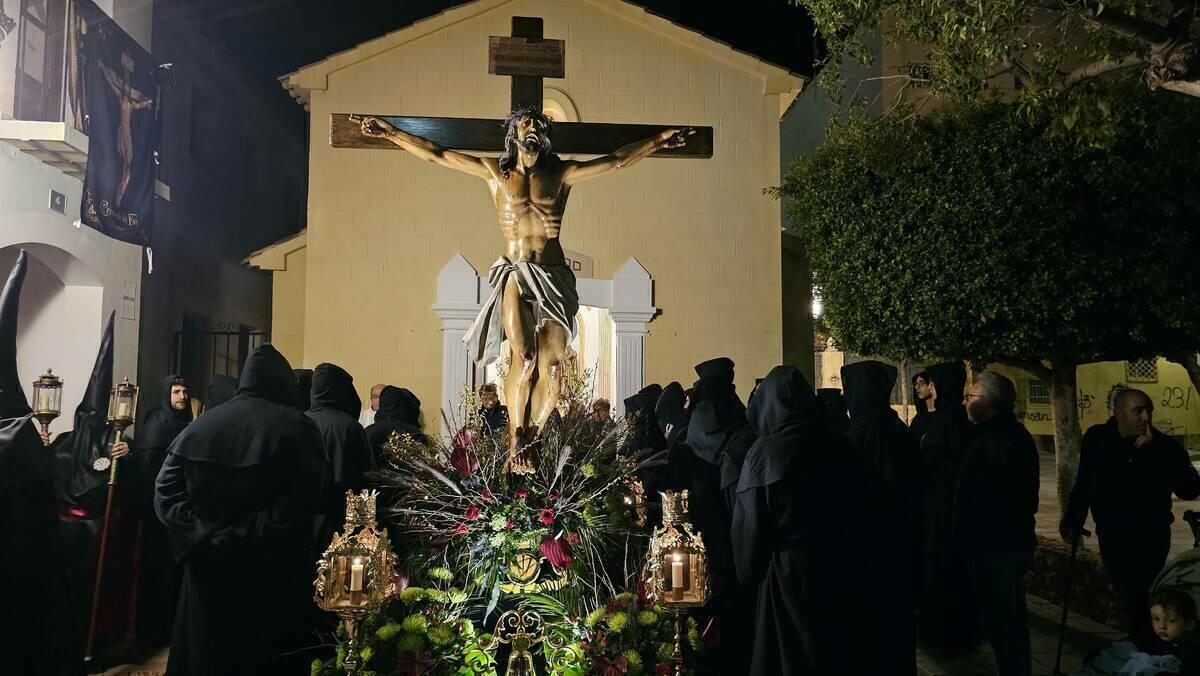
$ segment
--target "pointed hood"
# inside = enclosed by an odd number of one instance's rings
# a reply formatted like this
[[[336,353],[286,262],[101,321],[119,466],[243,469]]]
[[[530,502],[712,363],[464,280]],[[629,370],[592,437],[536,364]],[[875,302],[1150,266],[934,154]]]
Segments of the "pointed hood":
[[[20,297],[28,265],[26,252],[21,250],[0,296],[0,418],[10,418],[28,415],[31,410],[20,383],[17,366],[17,338],[19,305]]]
[[[99,414],[104,424],[107,424],[108,405],[113,385],[114,333],[115,311],[108,318],[97,355],[84,396],[75,412],[76,429],[78,429],[81,415]]]
[[[787,425],[810,423],[818,420],[821,414],[820,404],[811,386],[799,370],[793,366],[781,365],[774,368],[758,386],[748,406],[747,417],[759,437],[767,436]]]
[[[353,385],[352,376],[339,366],[329,363],[317,364],[312,372],[311,381],[311,410],[329,409],[338,410],[356,419],[361,409],[361,402]]]
[[[287,406],[295,406],[295,384],[293,372],[287,360],[271,344],[264,344],[255,349],[246,360],[239,382],[238,395],[261,398]]]
[[[685,432],[689,422],[690,413],[684,407],[686,394],[680,383],[672,382],[664,388],[656,403],[655,416],[658,431],[662,434],[668,434],[668,426],[670,426],[670,436],[669,443],[673,442],[681,432]]]
[[[879,361],[869,360],[846,365],[841,368],[841,374],[846,404],[851,420],[872,413],[890,409],[890,398],[897,379],[897,369],[893,366]]]
[[[107,455],[107,445],[111,439],[107,422],[108,404],[113,382],[113,360],[115,311],[109,317],[85,393],[75,412],[73,430],[58,436],[53,442],[57,465],[60,499],[69,505],[80,506],[93,512],[102,508],[104,491],[101,487],[107,483],[108,472],[94,470],[93,463],[99,456]]]

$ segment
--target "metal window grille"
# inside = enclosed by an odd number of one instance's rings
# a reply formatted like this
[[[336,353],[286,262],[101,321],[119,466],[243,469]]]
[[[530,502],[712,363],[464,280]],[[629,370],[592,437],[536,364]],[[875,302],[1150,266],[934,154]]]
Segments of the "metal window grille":
[[[1050,392],[1046,385],[1040,380],[1036,378],[1031,378],[1027,380],[1027,404],[1030,406],[1049,406],[1051,402]]]
[[[1159,379],[1156,359],[1141,359],[1133,361],[1126,361],[1126,380],[1129,382],[1152,383],[1157,383]]]

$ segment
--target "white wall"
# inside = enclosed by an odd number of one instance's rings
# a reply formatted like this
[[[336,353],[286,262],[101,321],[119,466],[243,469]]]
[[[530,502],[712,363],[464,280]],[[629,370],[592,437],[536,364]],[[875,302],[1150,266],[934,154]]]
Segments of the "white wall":
[[[114,379],[135,378],[138,364],[139,306],[142,248],[116,241],[86,227],[77,228],[72,224],[78,217],[81,183],[0,141],[0,278],[6,278],[20,248],[26,248],[33,259],[22,296],[21,322],[18,344],[18,369],[28,397],[31,380],[51,366],[64,380],[63,415],[52,428],[57,433],[71,428],[73,411],[80,401],[98,348],[101,331],[110,311],[116,310],[114,365]],[[65,215],[48,209],[50,188],[68,195]],[[132,319],[122,317],[122,294],[127,285],[133,290]]]

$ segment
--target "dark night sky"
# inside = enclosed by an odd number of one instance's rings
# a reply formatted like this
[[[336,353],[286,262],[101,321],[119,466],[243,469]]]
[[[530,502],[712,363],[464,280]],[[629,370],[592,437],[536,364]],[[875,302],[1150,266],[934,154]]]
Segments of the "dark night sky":
[[[276,90],[269,99],[281,107],[290,101],[274,79],[307,64],[405,26],[413,22],[464,2],[464,0],[385,0],[381,2],[350,2],[327,0],[189,0],[193,17],[197,17],[231,50],[252,78]],[[755,55],[801,73],[810,73],[813,60],[812,25],[803,9],[794,6],[787,0],[638,0],[635,4]]]

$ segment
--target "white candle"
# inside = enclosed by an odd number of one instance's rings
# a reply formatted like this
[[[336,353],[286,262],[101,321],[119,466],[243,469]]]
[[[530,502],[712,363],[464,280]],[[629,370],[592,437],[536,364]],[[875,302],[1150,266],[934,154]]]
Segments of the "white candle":
[[[117,417],[122,418],[128,417],[129,405],[127,401],[121,401],[118,406]]]
[[[362,563],[353,563],[351,567],[351,572],[350,591],[355,592],[359,592],[363,590],[363,581],[364,567]]]
[[[674,554],[672,562],[672,594],[674,600],[682,600],[684,588],[684,571],[682,557],[678,554]]]

